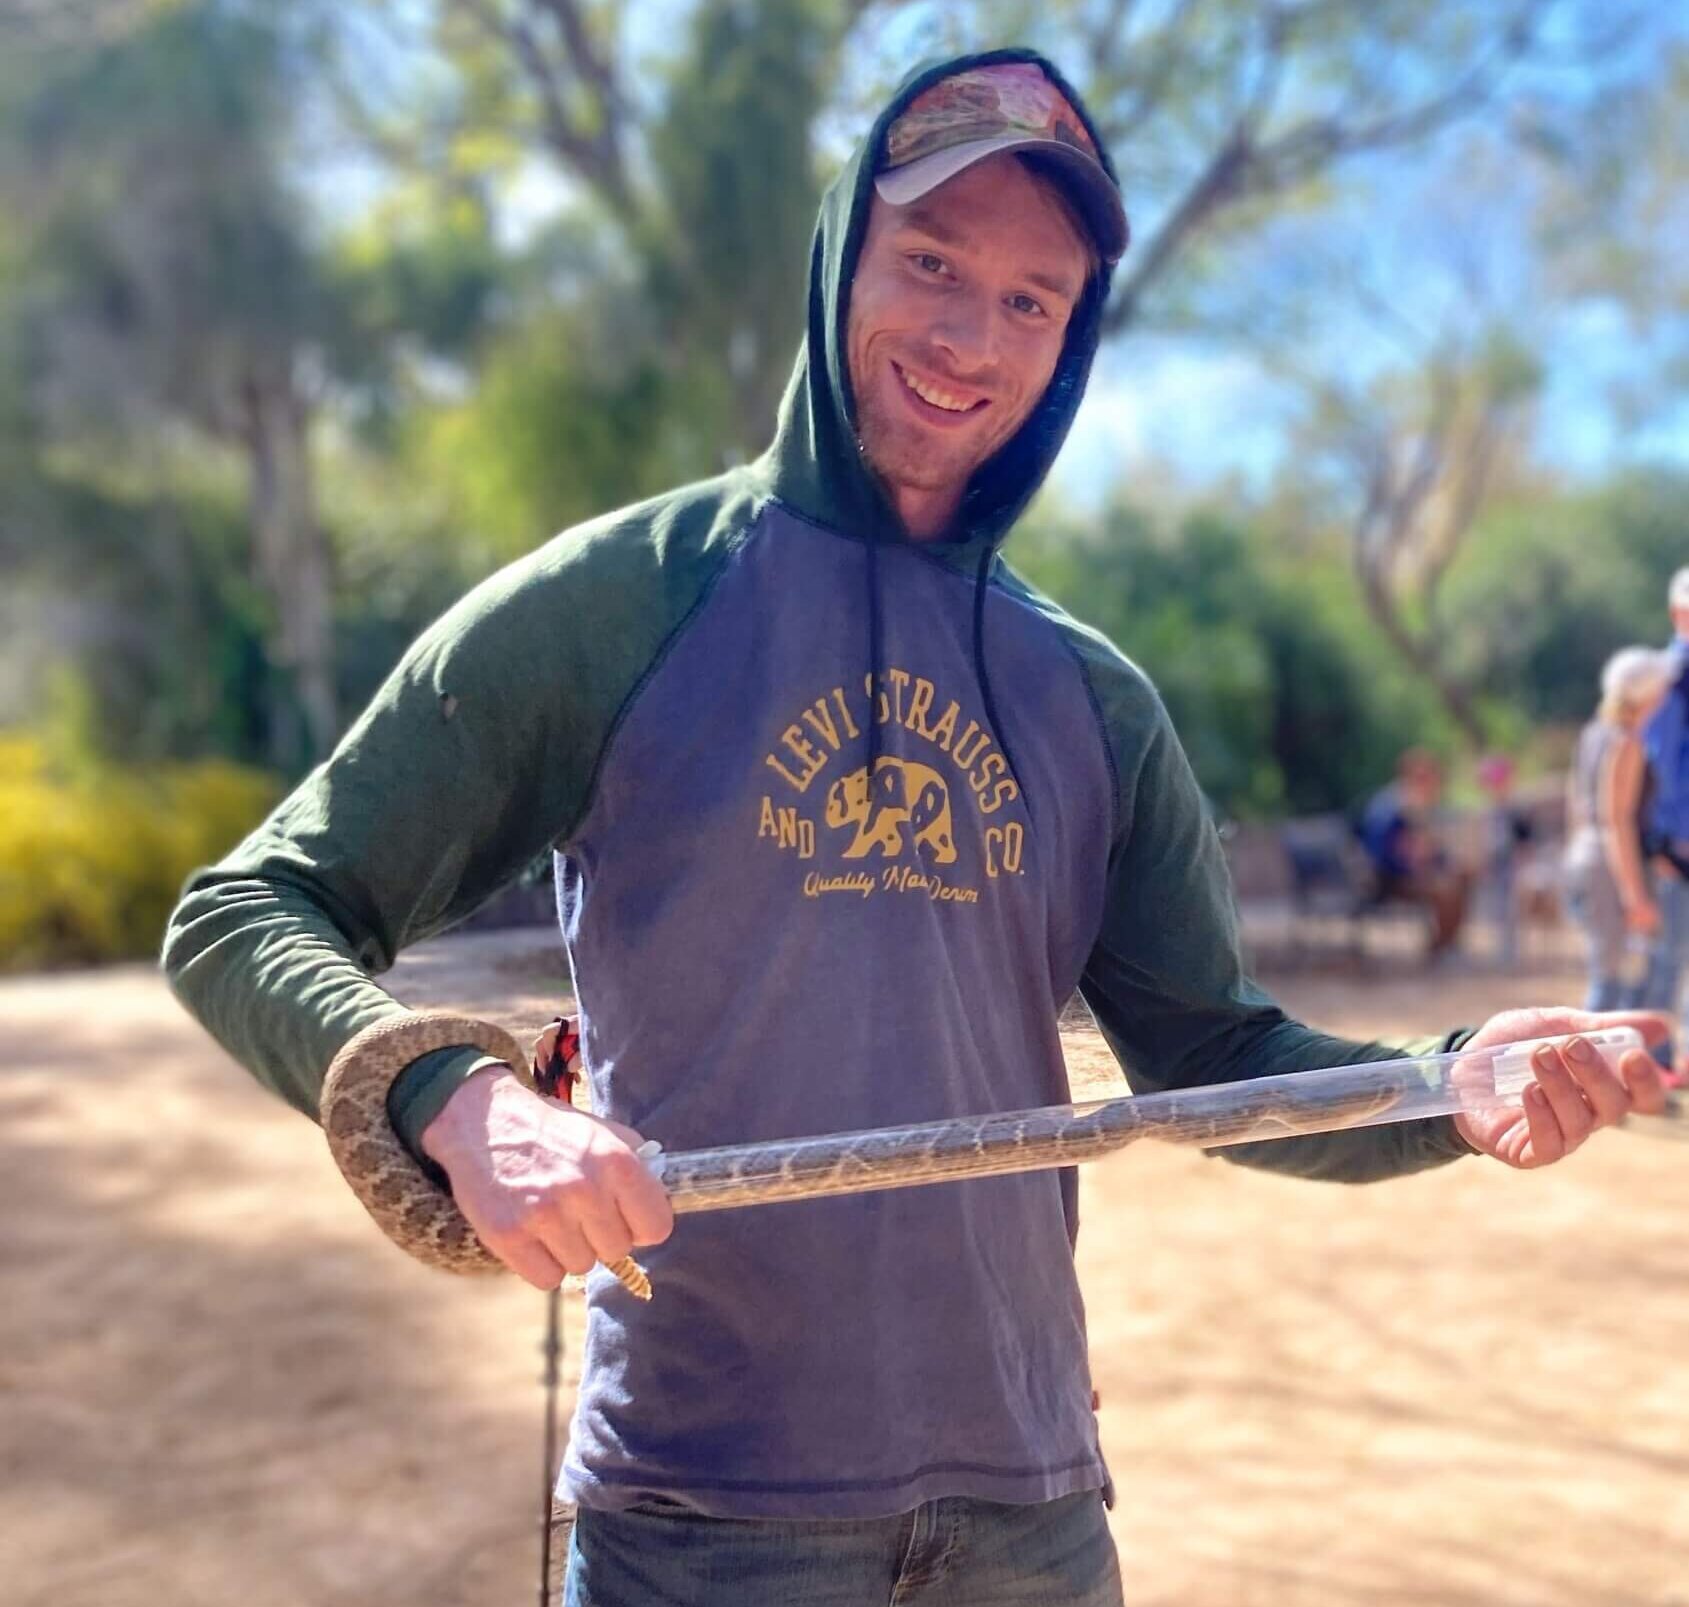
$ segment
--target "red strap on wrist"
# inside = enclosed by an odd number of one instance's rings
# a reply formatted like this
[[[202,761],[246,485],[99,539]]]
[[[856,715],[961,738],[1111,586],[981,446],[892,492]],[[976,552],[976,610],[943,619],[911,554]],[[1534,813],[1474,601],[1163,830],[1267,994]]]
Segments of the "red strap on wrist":
[[[536,1089],[545,1096],[570,1101],[577,1078],[580,1053],[580,1036],[577,1023],[573,1018],[558,1016],[550,1024],[557,1029],[551,1053],[543,1064],[536,1058],[532,1069]]]

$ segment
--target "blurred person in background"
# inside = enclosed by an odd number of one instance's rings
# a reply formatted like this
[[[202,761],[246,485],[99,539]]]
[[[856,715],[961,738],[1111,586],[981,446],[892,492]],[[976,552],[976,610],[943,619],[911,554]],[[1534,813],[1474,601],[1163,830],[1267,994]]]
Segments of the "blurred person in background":
[[[1628,647],[1611,656],[1602,671],[1599,709],[1580,735],[1568,781],[1564,877],[1568,912],[1584,933],[1588,949],[1590,978],[1585,1008],[1605,1011],[1639,1003],[1646,945],[1661,929],[1661,913],[1651,893],[1643,843],[1643,825],[1652,784],[1639,733],[1670,690],[1678,669],[1672,655],[1643,647]]]
[[[1371,863],[1375,879],[1373,897],[1376,903],[1404,903],[1422,907],[1431,918],[1428,958],[1436,959],[1451,951],[1460,934],[1470,900],[1473,877],[1440,839],[1437,816],[1445,780],[1439,760],[1426,749],[1412,748],[1398,758],[1396,778],[1376,794],[1364,810],[1358,835]]]
[[[1643,730],[1643,743],[1652,779],[1652,797],[1643,820],[1643,846],[1653,865],[1659,916],[1639,1001],[1647,1007],[1677,1014],[1681,1008],[1685,964],[1689,964],[1689,566],[1677,569],[1669,583],[1667,601],[1675,638],[1666,650],[1675,671],[1665,696]],[[1669,1064],[1670,1048],[1659,1051]]]
[[[1519,921],[1517,889],[1519,865],[1529,851],[1534,832],[1529,816],[1514,803],[1512,798],[1516,769],[1512,758],[1502,754],[1489,754],[1478,763],[1476,778],[1488,801],[1483,820],[1483,887],[1489,915],[1497,929],[1497,964],[1510,970],[1517,964]]]

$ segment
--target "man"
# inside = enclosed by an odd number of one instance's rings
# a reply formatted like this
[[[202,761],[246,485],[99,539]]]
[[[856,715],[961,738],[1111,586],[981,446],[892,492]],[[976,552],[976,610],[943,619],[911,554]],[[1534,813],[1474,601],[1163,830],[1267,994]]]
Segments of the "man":
[[[1669,648],[1677,670],[1671,689],[1644,729],[1644,744],[1651,780],[1651,802],[1646,807],[1643,844],[1653,860],[1661,920],[1651,945],[1648,970],[1640,992],[1643,1006],[1676,1014],[1681,1008],[1684,965],[1689,958],[1689,797],[1689,566],[1675,571],[1668,586],[1668,607],[1675,637]],[[1661,1055],[1669,1060],[1669,1050],[1662,1048]]]
[[[1398,758],[1396,779],[1372,798],[1361,820],[1360,837],[1372,865],[1375,880],[1373,896],[1378,903],[1411,903],[1425,908],[1433,922],[1427,956],[1434,959],[1447,953],[1457,941],[1465,919],[1472,881],[1470,873],[1454,862],[1436,833],[1436,812],[1442,797],[1444,781],[1441,765],[1429,751],[1413,747]]]
[[[1108,644],[1026,589],[996,552],[1054,460],[1084,388],[1126,223],[1112,169],[1079,102],[1041,57],[1014,50],[960,59],[911,78],[825,198],[813,253],[807,332],[771,449],[758,463],[571,531],[482,586],[421,639],[334,756],[235,855],[191,884],[167,939],[166,964],[179,993],[235,1055],[309,1112],[328,1061],[358,1029],[403,1011],[365,973],[466,913],[552,844],[596,1119],[538,1097],[469,1046],[426,1055],[393,1084],[393,1122],[439,1168],[486,1244],[538,1288],[644,1245],[658,1298],[642,1305],[603,1271],[591,1280],[583,1376],[559,1493],[580,1504],[566,1587],[580,1607],[634,1604],[1119,1603],[1074,1261],[1076,1182],[1070,1170],[693,1217],[671,1237],[667,1202],[631,1151],[647,1135],[672,1149],[915,1121],[1066,1100],[1057,1013],[1077,986],[1139,1089],[1236,1079],[1395,1053],[1325,1037],[1290,1021],[1241,974],[1225,867],[1191,772],[1153,688]],[[1621,1074],[1547,1051],[1523,1114],[1462,1125],[1443,1120],[1252,1147],[1235,1158],[1306,1176],[1363,1181],[1437,1164],[1477,1148],[1521,1166],[1551,1161],[1635,1104],[1659,1108],[1651,1059],[1633,1055]],[[1486,1042],[1564,1031],[1593,1018],[1524,1014],[1489,1024]]]

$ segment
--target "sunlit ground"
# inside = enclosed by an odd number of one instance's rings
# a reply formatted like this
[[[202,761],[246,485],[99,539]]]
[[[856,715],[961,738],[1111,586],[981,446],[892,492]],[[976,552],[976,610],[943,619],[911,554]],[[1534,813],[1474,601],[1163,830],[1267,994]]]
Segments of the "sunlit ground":
[[[255,1088],[182,1016],[146,967],[0,984],[0,1174],[7,1184],[0,1347],[0,1553],[7,1602],[29,1607],[357,1604],[464,1607],[532,1594],[540,1471],[540,1299],[515,1281],[457,1282],[409,1264],[360,1216],[313,1127]],[[1689,1601],[1689,1419],[1679,1366],[1689,1334],[1689,1150],[1627,1134],[1605,1134],[1565,1167],[1525,1176],[1479,1161],[1360,1191],[1287,1182],[1179,1151],[1146,1148],[1087,1171],[1081,1253],[1106,1451],[1120,1489],[1114,1519],[1133,1607],[1366,1604],[1661,1604]],[[1564,964],[1514,977],[1483,970],[1285,975],[1279,992],[1307,1020],[1367,1036],[1437,1031],[1505,1005],[1575,997],[1578,976]],[[393,982],[410,1001],[465,1006],[525,1030],[550,1014],[563,970],[547,933],[448,939],[407,956]],[[1113,1075],[1094,1034],[1068,1035],[1077,1088],[1097,1092]]]

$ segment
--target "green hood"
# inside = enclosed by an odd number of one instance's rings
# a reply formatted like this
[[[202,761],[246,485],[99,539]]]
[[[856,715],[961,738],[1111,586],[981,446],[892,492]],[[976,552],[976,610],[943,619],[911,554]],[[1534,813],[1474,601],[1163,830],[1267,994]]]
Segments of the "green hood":
[[[847,373],[846,338],[850,286],[865,234],[872,199],[875,164],[889,127],[910,101],[935,81],[963,69],[1003,62],[1035,62],[1061,89],[1085,123],[1111,177],[1118,177],[1088,110],[1060,72],[1041,54],[1027,49],[1005,49],[956,57],[917,69],[905,80],[823,198],[812,246],[806,336],[781,405],[775,439],[759,465],[778,497],[816,521],[850,535],[882,540],[906,541],[897,515],[869,473],[857,445],[854,402]],[[1070,427],[1087,384],[1109,289],[1110,272],[1106,263],[1094,277],[1070,322],[1063,353],[1041,402],[1014,437],[977,471],[965,497],[952,540],[943,544],[946,557],[963,562],[1002,542],[1050,470]]]

